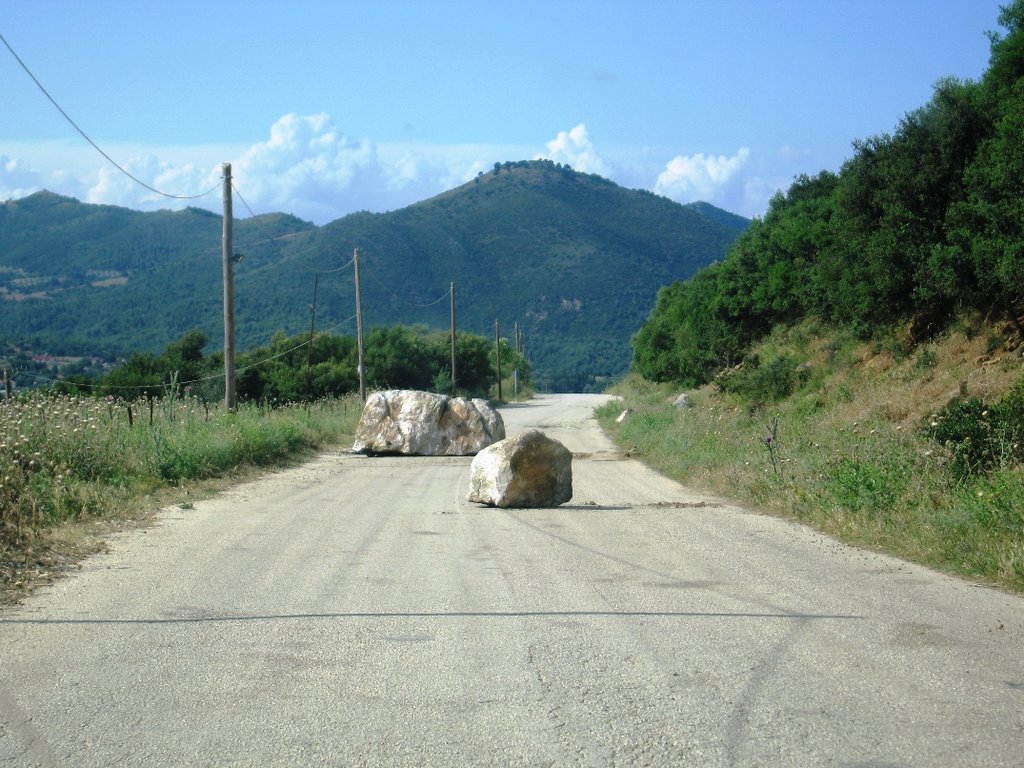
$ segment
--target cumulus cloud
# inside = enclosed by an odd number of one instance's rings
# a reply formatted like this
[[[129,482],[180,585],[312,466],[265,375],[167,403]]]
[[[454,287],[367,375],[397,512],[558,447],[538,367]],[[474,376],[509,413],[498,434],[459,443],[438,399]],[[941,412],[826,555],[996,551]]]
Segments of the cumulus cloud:
[[[560,131],[553,140],[546,143],[548,153],[536,155],[534,159],[548,159],[554,162],[567,164],[579,172],[592,173],[608,177],[610,174],[609,165],[596,151],[584,123],[580,123],[569,131]]]
[[[265,140],[247,146],[214,145],[165,147],[118,145],[103,148],[129,172],[148,185],[175,195],[193,195],[214,190],[200,199],[170,199],[144,188],[78,142],[5,145],[0,161],[0,199],[23,197],[43,188],[90,202],[120,205],[140,210],[179,209],[189,204],[220,212],[221,162],[231,161],[235,187],[254,213],[288,212],[321,225],[357,210],[386,211],[404,207],[458,186],[501,161],[532,157],[567,164],[579,171],[599,174],[626,186],[647,188],[682,203],[703,200],[744,215],[760,215],[778,185],[764,182],[750,165],[750,149],[740,148],[734,156],[678,155],[666,163],[664,154],[654,148],[631,156],[620,151],[613,162],[598,152],[584,122],[546,142],[546,153],[536,154],[536,145],[379,143],[346,135],[326,113],[308,115],[286,114],[272,124]],[[244,217],[249,211],[236,201],[235,214]]]
[[[54,145],[28,143],[16,147],[16,154],[0,156],[0,199],[21,198],[45,188],[92,203],[114,204],[140,210],[179,209],[191,204],[219,212],[221,205],[220,186],[222,161],[231,162],[234,185],[254,213],[285,212],[322,224],[356,210],[389,211],[424,199],[466,182],[497,159],[508,159],[521,150],[483,145],[447,146],[383,145],[345,135],[327,114],[304,115],[286,114],[272,125],[265,140],[249,146],[156,147],[113,145],[104,148],[131,177],[78,143]],[[236,202],[235,215],[244,216],[249,212]],[[195,199],[182,199],[211,190],[211,194]],[[528,156],[530,149],[517,156]]]
[[[11,158],[5,155],[0,155],[0,200],[19,199],[46,188],[47,181],[46,175],[28,166],[23,160]]]
[[[659,175],[653,191],[682,203],[702,201],[718,204],[734,196],[736,184],[743,185],[739,173],[749,159],[750,150],[744,147],[731,157],[721,156],[711,156],[700,153],[690,156],[677,156],[670,161]]]
[[[200,195],[216,187],[220,172],[219,168],[213,169],[198,167],[191,163],[177,164],[160,158],[153,154],[146,154],[129,160],[119,166],[152,189],[147,189],[112,165],[105,165],[97,170],[95,179],[88,187],[83,198],[86,202],[118,205],[147,210],[159,208],[180,207],[192,201],[185,199],[191,196]],[[168,195],[176,196],[182,199],[175,203]]]
[[[468,180],[485,166],[478,159],[468,160],[459,152],[448,154],[441,148],[420,148],[409,146],[382,147],[366,139],[356,140],[344,134],[326,113],[306,116],[286,114],[272,126],[269,140],[250,147],[242,156],[233,170],[239,189],[257,212],[286,211],[321,224],[355,210],[392,210],[432,196]]]
[[[233,166],[233,174],[243,195],[259,211],[285,211],[318,221],[335,217],[349,202],[355,190],[367,197],[375,197],[379,190],[382,174],[375,148],[368,140],[358,141],[347,136],[338,129],[328,115],[322,114],[303,116],[292,114],[284,115],[271,127],[269,140],[251,146]]]

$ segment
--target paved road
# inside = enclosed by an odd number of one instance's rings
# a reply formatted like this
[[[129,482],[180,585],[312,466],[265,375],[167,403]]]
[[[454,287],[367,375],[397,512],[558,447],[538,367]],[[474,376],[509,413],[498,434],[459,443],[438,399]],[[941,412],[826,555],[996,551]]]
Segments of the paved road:
[[[841,545],[807,530],[694,493],[617,456],[589,416],[598,397],[557,395],[503,411],[510,434],[536,424],[574,449],[574,500],[558,509],[499,511],[467,503],[469,459],[322,457],[298,469],[242,486],[190,510],[170,509],[155,527],[118,537],[110,553],[89,560],[82,572],[0,615],[0,766],[317,766],[996,766],[1024,766],[1024,600]]]

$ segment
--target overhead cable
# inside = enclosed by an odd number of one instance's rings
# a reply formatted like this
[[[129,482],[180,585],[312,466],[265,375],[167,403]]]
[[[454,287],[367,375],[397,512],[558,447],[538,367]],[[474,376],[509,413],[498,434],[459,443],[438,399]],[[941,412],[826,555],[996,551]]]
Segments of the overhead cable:
[[[168,193],[151,186],[128,171],[114,160],[87,135],[50,94],[6,40],[0,33],[0,40],[40,90],[75,130],[103,157],[126,176],[145,188],[157,194],[168,198],[186,200],[201,198],[211,193],[220,187],[220,183],[203,193],[192,195],[180,195]]]

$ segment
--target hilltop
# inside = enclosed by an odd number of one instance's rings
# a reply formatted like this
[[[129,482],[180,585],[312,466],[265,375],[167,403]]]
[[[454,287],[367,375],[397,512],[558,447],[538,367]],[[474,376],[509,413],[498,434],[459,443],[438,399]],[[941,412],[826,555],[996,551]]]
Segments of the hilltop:
[[[521,161],[506,164],[433,198],[390,213],[355,213],[321,227],[284,214],[268,214],[235,221],[235,250],[244,256],[236,268],[236,319],[239,348],[266,343],[277,329],[293,335],[310,328],[314,281],[318,281],[316,328],[353,334],[354,288],[349,264],[354,248],[360,247],[364,311],[367,325],[418,324],[445,329],[449,323],[448,287],[455,282],[459,328],[492,336],[496,319],[507,336],[518,322],[539,386],[559,390],[588,389],[628,370],[629,340],[649,314],[658,289],[720,259],[750,221],[706,204],[681,205],[645,191],[627,190],[607,180],[546,161]],[[199,209],[145,213],[41,192],[0,206],[0,298],[5,318],[4,342],[54,354],[124,355],[130,352],[159,350],[193,327],[205,332],[216,347],[221,335],[221,216]]]

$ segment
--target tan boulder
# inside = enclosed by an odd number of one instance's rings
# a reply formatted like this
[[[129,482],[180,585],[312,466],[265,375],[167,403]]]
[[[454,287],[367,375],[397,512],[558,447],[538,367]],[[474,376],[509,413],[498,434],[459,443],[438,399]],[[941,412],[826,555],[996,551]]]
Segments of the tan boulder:
[[[572,499],[572,485],[571,452],[559,442],[548,437],[539,431],[533,430],[498,442],[480,451],[472,461],[468,501],[499,507],[554,507]]]

